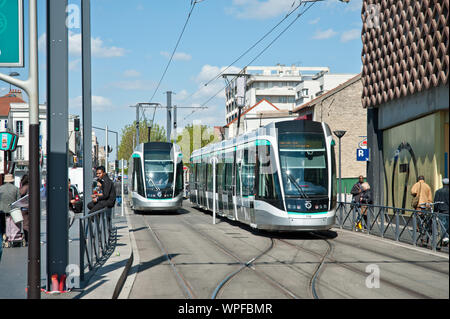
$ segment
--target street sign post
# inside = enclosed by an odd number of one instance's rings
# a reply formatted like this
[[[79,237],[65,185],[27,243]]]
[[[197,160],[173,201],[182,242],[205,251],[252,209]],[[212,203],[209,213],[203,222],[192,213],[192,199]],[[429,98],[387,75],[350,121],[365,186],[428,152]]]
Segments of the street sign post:
[[[24,67],[24,30],[23,7],[23,0],[0,0],[0,67]]]
[[[365,148],[361,149],[357,149],[357,161],[369,161],[370,159],[370,153],[369,149]]]

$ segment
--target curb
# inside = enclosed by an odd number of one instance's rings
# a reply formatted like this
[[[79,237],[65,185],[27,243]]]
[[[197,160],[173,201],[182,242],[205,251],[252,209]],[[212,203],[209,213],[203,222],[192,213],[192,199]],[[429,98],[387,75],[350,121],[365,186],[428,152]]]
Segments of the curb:
[[[126,273],[121,284],[122,286],[120,291],[116,298],[119,299],[128,299],[136,277],[137,271],[130,274],[129,273],[131,269],[136,269],[140,263],[140,259],[135,238],[134,233],[131,231],[132,227],[129,216],[130,216],[130,210],[132,214],[133,212],[127,204],[125,212],[125,214],[127,221],[131,246],[132,250],[130,259],[125,270],[124,269],[124,274]]]

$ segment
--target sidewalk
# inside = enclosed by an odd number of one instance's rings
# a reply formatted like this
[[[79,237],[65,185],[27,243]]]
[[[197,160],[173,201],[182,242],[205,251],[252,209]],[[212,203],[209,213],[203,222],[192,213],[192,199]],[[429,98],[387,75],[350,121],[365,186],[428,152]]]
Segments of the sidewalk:
[[[95,272],[84,285],[82,290],[76,289],[68,293],[58,294],[47,294],[43,292],[40,297],[43,299],[98,299],[127,298],[131,289],[133,278],[127,278],[128,273],[133,261],[132,247],[127,219],[127,215],[132,211],[127,207],[124,208],[125,216],[121,217],[121,207],[115,207],[113,214],[114,227],[116,228],[116,240],[114,250],[111,255],[101,267],[97,268]],[[28,247],[23,247],[19,248],[14,248],[4,249],[2,260],[0,263],[0,299],[26,299],[27,273],[27,265]],[[79,255],[79,250],[78,225],[76,221],[69,230],[69,263],[78,263]],[[45,287],[46,281],[46,215],[44,211],[41,220],[41,285]]]

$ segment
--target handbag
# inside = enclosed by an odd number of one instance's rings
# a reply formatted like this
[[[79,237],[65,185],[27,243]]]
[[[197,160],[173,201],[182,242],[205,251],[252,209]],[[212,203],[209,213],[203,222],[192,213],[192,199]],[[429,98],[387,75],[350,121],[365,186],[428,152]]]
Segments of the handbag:
[[[17,224],[23,221],[23,217],[22,212],[20,208],[15,208],[11,210],[9,214],[10,214],[11,217],[15,224]]]
[[[421,186],[422,184],[420,183],[419,191],[416,195],[412,200],[411,206],[415,209],[418,207],[419,201],[421,190]]]

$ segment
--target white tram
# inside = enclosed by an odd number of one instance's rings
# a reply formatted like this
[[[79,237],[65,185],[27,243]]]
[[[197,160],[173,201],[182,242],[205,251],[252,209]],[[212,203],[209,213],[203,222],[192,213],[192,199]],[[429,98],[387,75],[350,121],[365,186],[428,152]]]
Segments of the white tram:
[[[181,149],[177,144],[162,142],[147,142],[139,145],[134,151],[129,161],[129,195],[131,204],[133,210],[142,211],[167,211],[176,210],[182,206],[184,185],[183,180],[183,166]]]
[[[294,120],[269,124],[254,131],[243,134],[236,138],[207,146],[192,153],[191,158],[192,165],[189,178],[191,203],[208,210],[213,210],[213,196],[215,196],[216,210],[219,215],[248,224],[254,228],[270,230],[284,230],[309,231],[330,229],[335,223],[336,197],[336,178],[334,142],[329,126],[325,123],[310,121]]]

